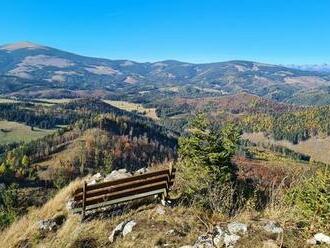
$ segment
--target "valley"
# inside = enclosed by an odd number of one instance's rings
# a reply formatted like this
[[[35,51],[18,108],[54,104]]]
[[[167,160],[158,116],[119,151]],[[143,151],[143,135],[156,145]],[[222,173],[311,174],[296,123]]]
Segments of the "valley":
[[[247,61],[232,61],[204,64],[185,63],[171,60],[149,63],[140,63],[128,60],[111,60],[85,57],[48,47],[29,43],[0,46],[0,222],[1,246],[6,243],[10,247],[60,247],[67,243],[71,247],[103,247],[111,245],[106,231],[116,223],[130,219],[137,220],[137,236],[122,237],[113,247],[132,247],[138,237],[144,247],[165,247],[166,242],[176,247],[197,242],[201,234],[209,232],[209,227],[235,221],[247,223],[255,236],[243,236],[237,247],[262,247],[266,239],[279,243],[281,236],[286,247],[303,247],[307,238],[316,231],[329,232],[328,190],[330,157],[330,109],[329,100],[330,74]],[[83,222],[67,208],[72,192],[85,181],[89,184],[101,183],[99,178],[108,178],[112,175],[139,173],[175,166],[177,174],[173,188],[169,193],[171,203],[159,204],[157,197],[117,206],[121,214],[112,216],[116,209],[104,209],[104,213],[90,213],[89,219]],[[283,236],[260,231],[264,219],[271,219],[287,230]],[[59,217],[64,221],[57,231],[40,231],[35,223],[43,219],[52,220]],[[79,225],[79,234],[71,236]],[[307,196],[311,204],[305,202]]]

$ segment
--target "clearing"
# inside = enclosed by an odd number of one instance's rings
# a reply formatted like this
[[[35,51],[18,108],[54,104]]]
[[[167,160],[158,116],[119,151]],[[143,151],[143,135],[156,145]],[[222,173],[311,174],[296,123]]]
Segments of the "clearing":
[[[273,139],[268,137],[264,133],[261,132],[257,133],[244,133],[241,138],[247,139],[255,143],[259,143],[272,144],[284,146],[296,152],[305,154],[310,155],[312,160],[330,164],[330,136],[324,138],[318,137],[313,137],[305,141],[303,141],[296,145],[286,140],[277,141]]]
[[[136,111],[139,113],[145,113],[146,116],[151,118],[154,119],[158,119],[156,112],[156,108],[146,108],[141,104],[134,103],[125,101],[104,100],[103,101],[118,108],[128,111],[133,112],[131,111]]]
[[[19,123],[10,121],[0,121],[0,145],[5,144],[16,142],[20,142],[22,141],[26,142],[40,138],[54,132],[54,129],[40,129],[35,127],[34,130],[31,130],[31,127],[24,124]]]

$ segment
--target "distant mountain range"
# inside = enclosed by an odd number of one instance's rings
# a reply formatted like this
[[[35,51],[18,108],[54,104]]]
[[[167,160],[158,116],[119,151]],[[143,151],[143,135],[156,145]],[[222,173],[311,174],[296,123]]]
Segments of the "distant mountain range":
[[[329,73],[330,71],[330,64],[322,63],[324,64],[314,64],[298,65],[290,64],[292,65],[287,65],[287,67],[292,68],[308,71],[322,72]]]
[[[282,66],[266,64],[248,61],[232,61],[203,64],[196,64],[170,60],[151,63],[141,63],[129,60],[113,60],[81,56],[49,47],[26,42],[0,46],[0,94],[4,95],[30,97],[60,97],[95,96],[110,98],[118,98],[122,96],[131,95],[135,97],[142,97],[149,94],[176,95],[187,97],[217,96],[245,92],[280,101],[289,101],[293,99],[298,102],[315,93],[327,97],[330,90],[330,75],[326,70],[304,71],[302,67],[289,68]]]

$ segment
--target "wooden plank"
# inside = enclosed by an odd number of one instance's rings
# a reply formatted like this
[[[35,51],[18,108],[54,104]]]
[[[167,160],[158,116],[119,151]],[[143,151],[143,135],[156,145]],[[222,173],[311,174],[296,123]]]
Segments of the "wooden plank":
[[[82,210],[82,218],[81,220],[83,221],[85,217],[86,200],[86,188],[87,184],[85,180],[84,182],[83,187],[83,195]]]
[[[175,173],[176,169],[171,166],[168,170],[163,170],[150,172],[135,176],[130,177],[88,186],[85,181],[82,188],[78,189],[75,193],[74,200],[78,202],[77,207],[73,209],[73,212],[82,212],[82,220],[85,216],[85,210],[87,210],[124,202],[146,197],[152,195],[156,195],[161,193],[163,197],[167,196],[169,189],[174,183]]]
[[[135,194],[138,194],[159,189],[164,189],[168,188],[168,183],[165,181],[161,182],[160,182],[135,188],[125,190],[108,194],[88,199],[85,204],[87,206],[99,203],[106,201],[112,200],[128,196],[131,196]]]
[[[143,193],[138,194],[131,196],[123,197],[118,199],[107,201],[97,204],[91,205],[86,207],[86,210],[90,210],[103,207],[110,206],[110,205],[122,203],[138,199],[144,198],[149,196],[156,195],[160,194],[164,192],[164,189],[160,189],[156,190],[150,191]],[[74,210],[73,208],[73,213],[77,213],[82,211],[82,208],[75,208]]]
[[[156,171],[150,172],[149,172],[139,175],[129,177],[121,179],[111,181],[100,183],[93,185],[88,185],[87,188],[88,191],[91,190],[102,188],[129,182],[137,180],[145,179],[154,176],[158,176],[164,174],[169,174],[169,170],[167,169],[163,170]],[[74,193],[74,195],[82,192],[82,188],[78,188]]]
[[[87,199],[93,197],[111,193],[112,192],[120,191],[123,190],[137,187],[163,181],[171,181],[172,178],[167,174],[166,174],[158,176],[149,178],[148,178],[144,180],[140,180],[118,185],[108,187],[94,190],[90,191],[87,191],[86,197]],[[78,202],[79,201],[83,199],[83,195],[84,194],[80,193],[74,196],[74,201]]]
[[[87,197],[89,198],[94,196],[101,195],[101,191],[102,192],[105,194],[111,192],[109,191],[113,192],[118,190],[118,188],[123,187],[131,188],[145,184],[147,184],[153,182],[157,182],[157,180],[161,181],[161,178],[169,182],[172,182],[171,186],[172,185],[175,177],[175,174],[172,174],[172,176],[170,178],[168,174],[164,174],[156,177],[147,178],[147,179],[130,182],[124,184],[116,185],[108,187],[101,188],[87,191]],[[80,201],[81,200],[83,195],[82,193],[79,193],[74,196],[74,200],[76,201]]]

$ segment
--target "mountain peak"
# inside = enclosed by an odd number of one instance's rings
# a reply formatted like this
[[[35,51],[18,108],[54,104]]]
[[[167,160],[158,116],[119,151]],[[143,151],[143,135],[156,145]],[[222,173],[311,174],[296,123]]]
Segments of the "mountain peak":
[[[0,45],[0,50],[15,51],[15,50],[24,49],[45,49],[45,47],[31,42],[25,41],[21,42],[19,42],[5,45],[1,46]]]

